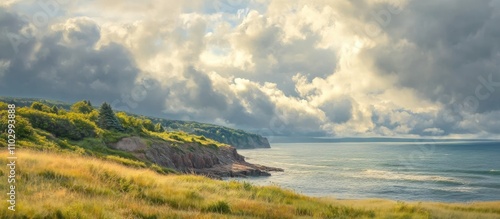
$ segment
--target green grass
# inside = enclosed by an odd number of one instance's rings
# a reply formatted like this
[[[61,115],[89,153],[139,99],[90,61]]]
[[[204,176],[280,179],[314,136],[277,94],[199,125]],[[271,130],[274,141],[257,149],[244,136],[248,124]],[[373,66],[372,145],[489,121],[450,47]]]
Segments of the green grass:
[[[115,162],[69,153],[42,152],[23,149],[18,152],[17,181],[17,205],[15,213],[7,210],[7,201],[0,204],[0,218],[500,218],[500,202],[463,204],[425,203],[409,203],[384,200],[341,200],[308,197],[274,186],[258,186],[247,183],[218,181],[199,176],[187,175],[166,175],[157,173],[155,169],[139,168],[135,165],[125,165]],[[7,154],[4,150],[0,155],[0,165],[5,167]],[[6,180],[0,180],[0,188],[5,190],[8,186]],[[0,175],[5,176],[7,169],[2,167]]]
[[[160,133],[156,132],[147,132],[148,135],[167,141],[179,143],[197,143],[200,145],[211,147],[215,149],[219,148],[217,147],[227,146],[229,145],[227,145],[205,137],[186,133],[184,132],[164,132]]]

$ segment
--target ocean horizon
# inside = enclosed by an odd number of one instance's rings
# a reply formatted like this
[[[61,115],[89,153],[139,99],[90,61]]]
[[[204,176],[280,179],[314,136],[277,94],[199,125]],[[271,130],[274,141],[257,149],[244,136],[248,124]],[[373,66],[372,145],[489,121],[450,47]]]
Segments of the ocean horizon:
[[[277,185],[305,195],[321,197],[331,197],[339,199],[368,199],[377,198],[406,201],[472,202],[477,201],[491,201],[500,200],[500,142],[492,140],[448,140],[426,141],[391,141],[369,142],[365,139],[360,141],[336,142],[273,143],[269,149],[238,150],[249,162],[275,167],[284,168],[285,172],[273,172],[272,176],[237,179],[259,185]]]

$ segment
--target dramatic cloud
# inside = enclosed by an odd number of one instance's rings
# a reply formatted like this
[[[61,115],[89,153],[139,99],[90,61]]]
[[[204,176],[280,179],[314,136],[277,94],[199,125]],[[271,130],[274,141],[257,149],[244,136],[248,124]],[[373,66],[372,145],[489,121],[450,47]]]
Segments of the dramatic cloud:
[[[468,2],[457,4],[453,1],[370,0],[298,1],[271,0],[233,1],[226,0],[206,1],[87,1],[81,2],[49,1],[44,4],[17,0],[0,3],[0,95],[50,98],[71,101],[90,99],[97,103],[108,100],[116,109],[175,119],[195,120],[232,126],[268,135],[397,136],[499,137],[500,127],[496,122],[500,115],[500,25],[500,4],[495,1]]]

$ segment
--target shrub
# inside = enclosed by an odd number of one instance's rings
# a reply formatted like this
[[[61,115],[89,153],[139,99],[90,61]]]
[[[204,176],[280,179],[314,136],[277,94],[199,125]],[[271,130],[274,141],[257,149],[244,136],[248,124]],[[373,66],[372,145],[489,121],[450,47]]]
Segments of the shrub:
[[[8,104],[5,103],[0,101],[0,110],[3,111],[8,109]]]
[[[204,209],[205,211],[218,213],[225,214],[230,213],[231,211],[229,204],[225,201],[218,201],[218,202],[211,204]]]
[[[54,113],[52,109],[48,106],[40,102],[33,102],[31,106],[32,109],[48,113]]]
[[[152,122],[151,120],[147,119],[143,119],[142,121],[142,125],[146,130],[151,131],[155,131],[155,126]]]
[[[95,133],[94,126],[87,120],[78,117],[74,115],[68,114],[70,116],[56,115],[39,111],[27,109],[22,109],[18,111],[20,115],[27,118],[31,124],[34,128],[38,128],[49,132],[58,137],[68,138],[74,140],[80,140],[86,137],[94,137]]]
[[[87,101],[83,100],[85,101],[80,101],[72,105],[70,109],[71,112],[86,114],[88,114],[92,112],[93,110],[93,108],[90,102],[91,101]]]
[[[119,112],[115,114],[117,118],[125,128],[126,126],[127,128],[137,132],[142,130],[142,120],[134,117],[132,116],[130,116],[123,112]]]
[[[161,132],[159,133],[164,132],[165,132],[165,130],[162,125],[161,123],[157,123],[155,126],[155,128],[154,128],[156,132]]]
[[[15,134],[18,140],[19,139],[28,138],[32,136],[33,132],[33,130],[32,126],[28,120],[24,118],[19,115],[17,115],[15,119],[15,124],[13,124],[15,128],[14,127]],[[6,111],[2,111],[1,113],[0,111],[0,133],[6,133],[8,129],[8,122],[7,113]]]

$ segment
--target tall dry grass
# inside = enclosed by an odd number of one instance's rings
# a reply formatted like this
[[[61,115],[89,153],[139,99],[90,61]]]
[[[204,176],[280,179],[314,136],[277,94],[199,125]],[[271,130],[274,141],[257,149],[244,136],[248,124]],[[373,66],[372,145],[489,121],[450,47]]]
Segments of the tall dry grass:
[[[273,186],[261,187],[247,183],[219,181],[192,175],[161,175],[151,170],[131,167],[108,161],[71,154],[57,154],[53,152],[38,152],[21,149],[18,153],[17,174],[17,200],[16,213],[8,210],[8,203],[4,201],[0,205],[0,218],[232,218],[236,217],[249,218],[500,218],[500,202],[465,204],[423,203],[406,203],[383,200],[342,200],[311,198]],[[7,154],[0,153],[1,176],[0,187],[1,191],[7,191]]]

